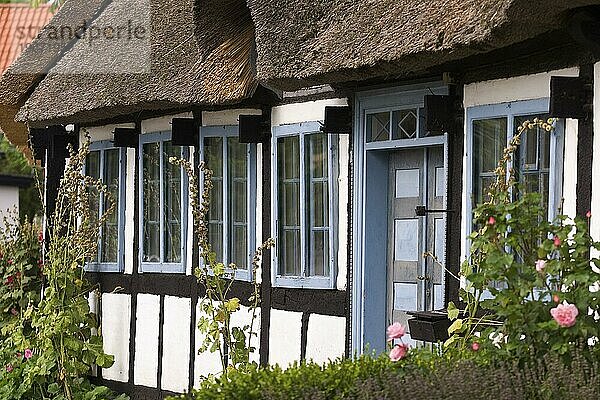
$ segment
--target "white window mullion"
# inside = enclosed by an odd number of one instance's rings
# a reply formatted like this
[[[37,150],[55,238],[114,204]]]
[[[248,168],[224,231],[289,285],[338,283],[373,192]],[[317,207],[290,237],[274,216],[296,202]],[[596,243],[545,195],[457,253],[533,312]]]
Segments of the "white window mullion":
[[[97,254],[97,262],[101,263],[102,261],[103,240],[102,240],[104,232],[103,225],[104,224],[100,224],[99,229],[98,245]],[[104,159],[105,153],[103,148],[98,152],[99,156],[99,172],[98,176],[101,183],[104,184],[105,179],[104,172]],[[99,204],[98,207],[99,210],[98,217],[101,218],[104,212],[104,199],[105,193],[98,191],[99,196],[98,197]]]
[[[229,255],[229,219],[230,221],[229,212],[229,196],[228,189],[229,185],[228,162],[228,137],[223,135],[223,149],[222,172],[222,178],[223,220],[223,236],[222,240],[223,258],[222,262],[226,267],[230,264]]]
[[[300,192],[299,197],[300,201],[298,205],[300,209],[300,238],[301,246],[300,269],[300,276],[304,278],[306,275],[306,264],[309,262],[308,257],[308,247],[309,245],[307,237],[307,217],[306,213],[307,207],[313,206],[306,201],[306,186],[305,163],[305,134],[299,134],[299,167],[300,165],[299,178],[300,183],[299,188]]]
[[[253,232],[250,226],[261,222],[256,222],[255,209],[251,206],[258,203],[254,200],[255,195],[254,182],[255,169],[253,161],[253,153],[257,153],[253,149],[253,145],[249,144],[247,146],[247,175],[246,190],[247,194],[246,215],[247,218],[246,223],[247,251],[247,262],[248,270],[251,271],[252,267],[253,252],[256,247],[256,244],[254,239],[255,235],[255,228]],[[248,279],[252,279],[251,275]]]
[[[159,228],[159,239],[160,247],[159,251],[160,257],[159,263],[161,264],[161,268],[162,270],[162,265],[165,259],[164,248],[164,218],[165,220],[164,205],[165,207],[164,200],[165,183],[164,174],[164,148],[163,146],[164,142],[162,139],[159,143],[159,165],[160,175],[159,179],[160,193]]]

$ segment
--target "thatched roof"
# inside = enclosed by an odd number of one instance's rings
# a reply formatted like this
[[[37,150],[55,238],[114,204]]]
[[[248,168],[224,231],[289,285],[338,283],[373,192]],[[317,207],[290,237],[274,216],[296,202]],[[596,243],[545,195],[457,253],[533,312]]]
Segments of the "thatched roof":
[[[33,41],[24,50],[16,60],[4,73],[0,79],[0,127],[12,143],[22,149],[27,147],[28,130],[24,124],[17,124],[14,120],[16,112],[24,103],[31,91],[49,69],[56,61],[70,41],[68,38],[56,38],[52,36],[56,27],[68,27],[75,31],[84,21],[90,21],[102,7],[103,0],[67,0],[53,17],[49,25],[45,26]]]
[[[417,74],[432,67],[520,42],[554,29],[568,9],[594,4],[600,4],[599,0],[319,0],[248,0],[256,30],[258,78],[280,88],[291,90],[318,84],[362,80],[372,78],[401,77]]]
[[[67,122],[72,123],[87,123],[155,109],[174,109],[188,105],[219,105],[237,102],[251,96],[257,86],[251,60],[254,49],[254,30],[248,9],[242,0],[113,0],[92,24],[99,27],[126,25],[132,21],[134,26],[141,25],[148,34],[144,40],[129,42],[125,40],[99,39],[91,44],[85,39],[78,41],[56,65],[38,86],[16,118],[32,125]]]

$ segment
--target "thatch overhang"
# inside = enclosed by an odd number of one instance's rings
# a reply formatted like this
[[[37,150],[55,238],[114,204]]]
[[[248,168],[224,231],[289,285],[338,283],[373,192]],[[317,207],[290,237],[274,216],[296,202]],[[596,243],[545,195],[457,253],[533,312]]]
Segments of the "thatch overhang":
[[[256,30],[258,79],[281,89],[290,90],[326,83],[332,84],[373,79],[393,79],[418,76],[437,66],[519,43],[556,29],[564,20],[569,10],[590,5],[600,4],[599,0],[373,0],[366,1],[340,0],[248,0]]]
[[[0,79],[0,128],[14,145],[26,150],[28,137],[27,127],[21,123],[15,123],[15,115],[35,87],[59,58],[72,40],[68,35],[60,36],[55,35],[57,26],[75,33],[85,21],[93,20],[107,0],[67,0],[49,22],[4,73]]]
[[[153,110],[171,110],[189,106],[235,104],[253,95],[257,86],[252,60],[255,51],[253,22],[243,0],[113,0],[93,23],[97,27],[116,27],[130,24],[143,26],[149,40],[131,44],[122,40],[99,39],[91,45],[85,40],[80,40],[63,57],[36,88],[18,114],[17,119],[34,126],[62,123],[92,124],[96,121],[104,121]]]

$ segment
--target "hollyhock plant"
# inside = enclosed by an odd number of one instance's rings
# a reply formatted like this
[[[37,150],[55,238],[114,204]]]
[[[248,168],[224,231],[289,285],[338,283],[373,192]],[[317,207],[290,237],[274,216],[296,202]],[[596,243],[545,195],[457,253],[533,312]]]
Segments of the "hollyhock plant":
[[[387,333],[388,341],[393,341],[394,339],[398,339],[402,338],[405,334],[405,327],[401,324],[397,322],[390,325],[387,329]]]
[[[394,362],[398,361],[402,359],[407,355],[409,348],[408,344],[401,343],[403,344],[398,344],[394,346],[390,352],[389,356],[390,360]]]
[[[576,306],[565,301],[565,302],[550,310],[550,312],[555,321],[562,327],[572,327],[576,322],[576,317],[578,316],[579,312]]]

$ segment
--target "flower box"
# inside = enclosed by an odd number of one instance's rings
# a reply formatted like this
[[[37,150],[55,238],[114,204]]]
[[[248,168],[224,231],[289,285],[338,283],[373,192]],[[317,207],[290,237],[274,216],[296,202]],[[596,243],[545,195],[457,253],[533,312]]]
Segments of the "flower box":
[[[447,313],[443,311],[421,311],[417,312],[408,312],[413,318],[408,320],[410,335],[412,339],[434,343],[447,340],[449,337],[448,332],[451,322],[448,318]]]

